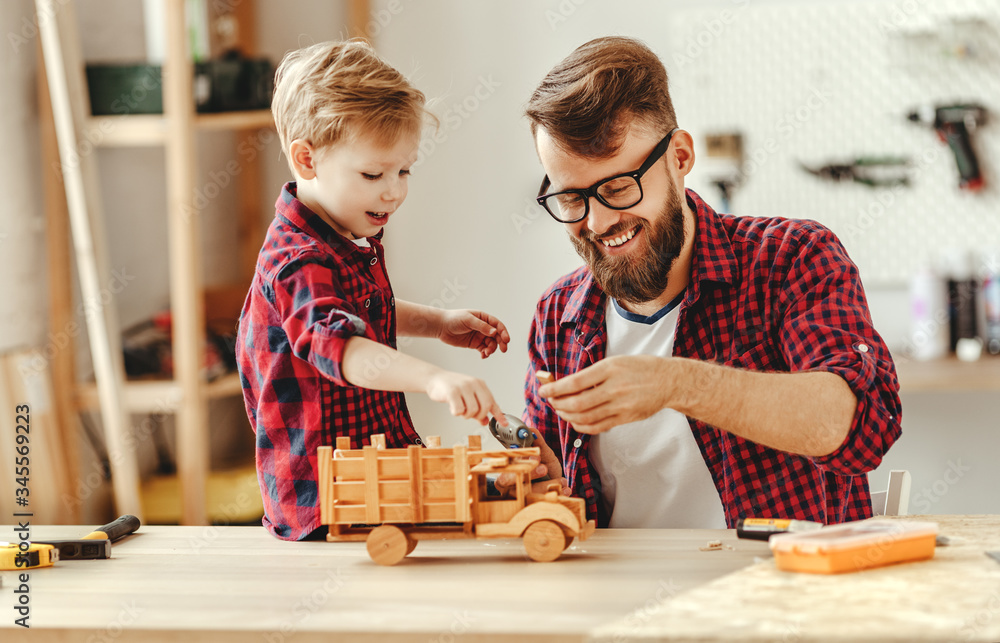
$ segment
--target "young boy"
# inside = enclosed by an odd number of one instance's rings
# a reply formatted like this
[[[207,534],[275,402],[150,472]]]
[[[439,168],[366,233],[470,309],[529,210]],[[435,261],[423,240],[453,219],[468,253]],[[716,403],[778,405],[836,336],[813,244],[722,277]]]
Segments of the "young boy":
[[[265,510],[264,525],[279,539],[304,540],[319,529],[316,448],[334,443],[336,436],[350,436],[352,448],[360,448],[371,434],[384,433],[390,448],[420,443],[406,407],[404,392],[425,392],[432,400],[448,403],[452,414],[486,423],[489,414],[506,423],[489,389],[481,380],[439,368],[396,351],[396,335],[436,337],[447,344],[477,349],[483,357],[507,348],[510,333],[498,319],[483,312],[442,310],[394,299],[384,262],[381,234],[406,197],[410,168],[417,158],[419,139],[425,116],[424,95],[361,40],[316,45],[288,54],[277,69],[272,109],[280,142],[296,180],[284,186],[257,262],[255,275],[241,315],[236,349],[246,408],[256,436],[257,469]]]

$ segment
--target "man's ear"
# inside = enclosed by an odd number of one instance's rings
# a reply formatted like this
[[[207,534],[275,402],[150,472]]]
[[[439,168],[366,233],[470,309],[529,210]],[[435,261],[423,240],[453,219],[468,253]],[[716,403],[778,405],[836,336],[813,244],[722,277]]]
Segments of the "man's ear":
[[[303,139],[296,139],[291,142],[289,149],[289,159],[295,173],[298,177],[304,180],[312,180],[316,175],[315,163],[316,165],[315,151],[310,142]]]
[[[671,144],[671,148],[673,151],[668,158],[671,169],[677,171],[681,176],[685,176],[690,173],[693,168],[695,160],[695,156],[693,138],[687,131],[679,129],[674,135]]]

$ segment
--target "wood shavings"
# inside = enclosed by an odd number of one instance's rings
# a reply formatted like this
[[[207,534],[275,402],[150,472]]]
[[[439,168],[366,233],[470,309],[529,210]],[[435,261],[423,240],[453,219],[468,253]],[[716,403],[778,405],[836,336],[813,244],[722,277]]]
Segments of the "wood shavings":
[[[727,545],[723,545],[722,540],[711,540],[707,542],[706,546],[699,547],[699,551],[712,551],[731,550],[735,549],[731,546]]]

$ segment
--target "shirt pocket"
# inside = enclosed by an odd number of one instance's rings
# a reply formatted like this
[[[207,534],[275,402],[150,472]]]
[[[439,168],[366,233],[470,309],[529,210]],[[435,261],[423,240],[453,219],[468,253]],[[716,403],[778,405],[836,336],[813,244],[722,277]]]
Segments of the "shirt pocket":
[[[788,370],[783,357],[764,326],[750,326],[736,332],[732,347],[732,365],[750,370],[767,371],[784,371]]]

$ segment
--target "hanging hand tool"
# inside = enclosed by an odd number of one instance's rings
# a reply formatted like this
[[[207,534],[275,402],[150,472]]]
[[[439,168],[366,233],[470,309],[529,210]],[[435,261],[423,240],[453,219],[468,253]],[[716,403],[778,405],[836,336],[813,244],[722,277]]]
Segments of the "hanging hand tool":
[[[901,157],[860,157],[848,163],[831,163],[814,169],[800,162],[800,167],[810,173],[825,179],[836,181],[851,181],[874,187],[883,187],[901,185],[909,185],[909,177],[904,173],[909,164],[909,160]]]
[[[942,141],[948,144],[954,154],[960,178],[959,188],[975,191],[981,190],[984,186],[984,181],[977,158],[972,145],[971,134],[977,127],[986,123],[987,110],[980,105],[970,104],[966,105],[956,104],[935,107],[925,106],[908,113],[908,120],[933,127]]]

